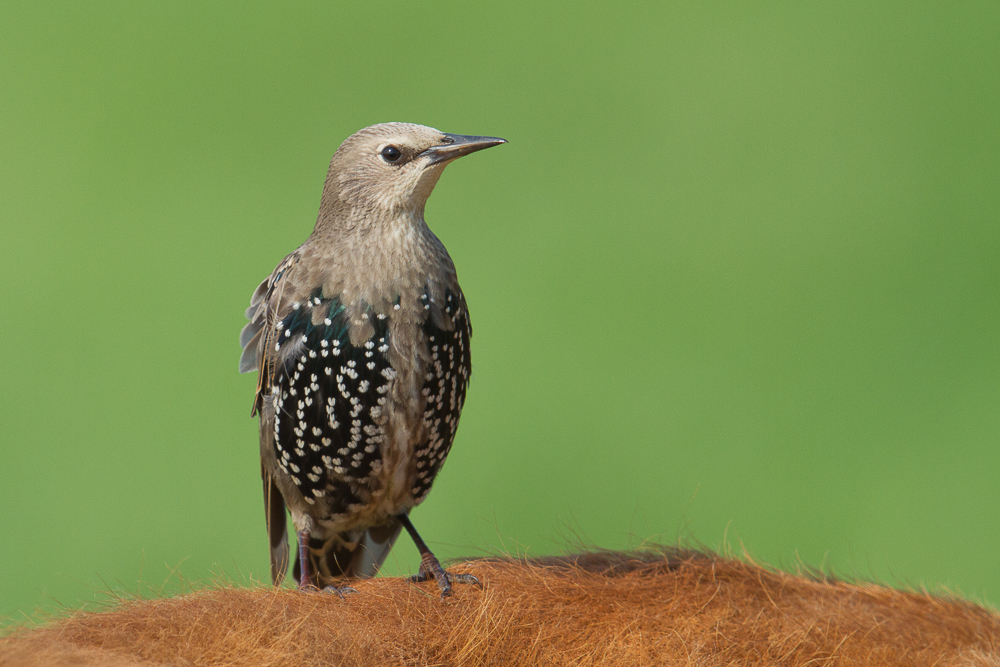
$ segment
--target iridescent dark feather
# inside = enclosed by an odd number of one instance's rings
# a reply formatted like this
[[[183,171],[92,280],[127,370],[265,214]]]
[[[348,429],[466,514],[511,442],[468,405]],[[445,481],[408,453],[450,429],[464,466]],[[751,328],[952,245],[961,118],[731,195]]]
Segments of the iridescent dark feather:
[[[279,468],[291,477],[308,504],[324,497],[332,518],[355,511],[366,500],[357,493],[383,468],[381,445],[385,442],[387,394],[397,373],[386,356],[393,341],[387,327],[387,316],[365,310],[360,317],[370,320],[372,336],[359,345],[351,344],[348,314],[338,298],[323,298],[318,291],[277,324],[273,351],[278,354],[283,346],[294,346],[294,352],[275,368],[262,393],[272,400],[275,454]],[[429,316],[423,324],[430,360],[423,378],[421,393],[425,398],[424,418],[427,436],[414,450],[416,474],[411,494],[418,503],[425,496],[450,449],[464,402],[471,364],[469,341],[471,326],[461,293],[446,292],[443,310],[452,327],[443,329]],[[426,291],[420,301],[430,303]]]
[[[449,452],[455,436],[461,411],[463,407],[471,370],[471,356],[469,342],[471,335],[471,324],[462,293],[453,294],[450,290],[446,292],[444,311],[453,324],[453,328],[449,330],[440,329],[430,318],[425,323],[423,328],[426,333],[432,360],[425,374],[422,392],[427,401],[423,416],[429,428],[430,436],[425,444],[416,450],[416,481],[412,494],[418,502],[425,497],[433,481]],[[426,303],[429,298],[425,292],[422,300]]]
[[[353,490],[381,468],[381,445],[385,440],[383,412],[390,383],[396,374],[386,359],[389,344],[385,319],[366,313],[362,316],[372,319],[374,334],[361,345],[351,345],[346,310],[337,298],[323,298],[316,294],[276,325],[277,334],[274,351],[279,353],[282,345],[294,345],[295,350],[275,372],[266,391],[273,402],[275,456],[280,469],[291,476],[307,503],[314,504],[317,498],[327,498],[332,518],[351,511],[363,501]]]

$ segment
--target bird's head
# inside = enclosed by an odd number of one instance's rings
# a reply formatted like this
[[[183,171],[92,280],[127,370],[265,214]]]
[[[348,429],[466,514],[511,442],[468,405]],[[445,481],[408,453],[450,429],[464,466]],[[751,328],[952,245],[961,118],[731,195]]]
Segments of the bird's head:
[[[375,125],[362,129],[344,141],[333,157],[324,190],[321,210],[344,207],[354,211],[409,213],[422,213],[426,201],[445,167],[454,159],[482,149],[506,143],[502,138],[449,134],[421,125],[394,122]]]

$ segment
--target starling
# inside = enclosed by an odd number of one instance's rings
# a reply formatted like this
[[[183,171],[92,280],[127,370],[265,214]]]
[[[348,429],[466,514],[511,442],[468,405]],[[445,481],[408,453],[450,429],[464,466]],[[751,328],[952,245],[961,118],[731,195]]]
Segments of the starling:
[[[414,580],[435,579],[444,597],[454,581],[476,582],[475,577],[447,573],[417,534],[407,514],[425,498],[453,443],[471,370],[469,313],[450,255],[424,222],[425,203],[446,166],[455,158],[507,142],[499,138],[450,134],[416,124],[386,123],[365,128],[346,139],[333,156],[323,190],[317,222],[307,241],[286,257],[253,293],[241,337],[240,372],[260,372],[252,415],[259,415],[261,464],[273,584],[281,583],[288,566],[286,506],[297,534],[298,548],[293,574],[301,589],[348,590],[344,578],[374,576],[404,526],[421,552],[421,566]]]

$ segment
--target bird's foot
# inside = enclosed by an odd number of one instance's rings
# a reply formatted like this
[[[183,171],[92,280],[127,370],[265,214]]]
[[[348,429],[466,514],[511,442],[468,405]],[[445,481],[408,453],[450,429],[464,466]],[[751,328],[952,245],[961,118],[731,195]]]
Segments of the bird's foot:
[[[347,594],[353,594],[359,592],[354,588],[347,585],[336,586],[331,584],[326,586],[321,589],[314,583],[310,581],[306,582],[300,582],[298,586],[298,591],[306,593],[314,593],[335,594],[343,600]]]
[[[408,578],[409,582],[419,583],[427,581],[433,577],[441,592],[442,599],[452,594],[452,583],[466,583],[481,586],[480,579],[470,574],[447,572],[430,552],[422,554],[422,562],[417,574]]]
[[[322,592],[328,594],[335,594],[342,600],[344,600],[346,595],[359,593],[356,589],[350,586],[344,585],[340,586],[328,585],[322,589]]]

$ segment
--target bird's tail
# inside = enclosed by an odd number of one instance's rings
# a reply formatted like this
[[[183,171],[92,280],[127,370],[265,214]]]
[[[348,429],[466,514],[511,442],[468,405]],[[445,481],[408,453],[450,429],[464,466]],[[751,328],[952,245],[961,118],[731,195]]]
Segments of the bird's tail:
[[[341,534],[325,541],[311,539],[309,546],[310,571],[317,575],[317,585],[321,588],[329,585],[340,586],[344,578],[370,578],[375,576],[388,555],[403,526],[398,521],[393,520],[389,523],[368,529],[356,535]],[[301,565],[297,557],[293,569],[293,575],[296,581],[300,580]]]
[[[270,551],[270,571],[272,582],[275,586],[279,586],[286,573],[288,564],[288,542],[286,522],[286,510],[284,501],[279,490],[272,477],[262,467],[262,475],[264,491],[265,510]]]

